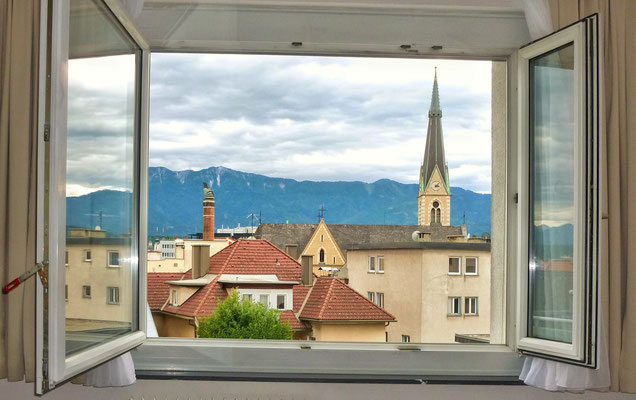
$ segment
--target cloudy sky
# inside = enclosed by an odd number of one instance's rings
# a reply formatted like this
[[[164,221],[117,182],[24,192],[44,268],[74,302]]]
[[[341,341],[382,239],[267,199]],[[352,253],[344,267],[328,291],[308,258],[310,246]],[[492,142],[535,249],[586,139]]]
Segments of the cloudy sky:
[[[223,166],[241,171],[300,180],[357,180],[369,182],[387,178],[406,183],[417,183],[423,155],[434,71],[437,65],[447,158],[452,185],[482,192],[490,192],[491,172],[490,123],[491,62],[485,61],[416,60],[395,59],[232,55],[154,54],[152,58],[151,88],[150,165],[167,167],[173,170],[202,169],[212,166]]]

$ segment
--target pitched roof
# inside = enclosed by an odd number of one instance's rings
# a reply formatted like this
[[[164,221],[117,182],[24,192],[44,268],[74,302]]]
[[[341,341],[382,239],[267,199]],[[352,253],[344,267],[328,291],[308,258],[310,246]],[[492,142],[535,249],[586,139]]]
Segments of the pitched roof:
[[[174,280],[180,280],[185,273],[147,273],[147,300],[151,311],[156,311],[161,309],[161,308],[166,302],[169,296],[170,289],[170,285],[164,282]]]
[[[431,234],[431,241],[438,242],[445,242],[448,236],[462,235],[462,226],[445,226],[435,225],[431,226],[409,225],[372,225],[350,224],[328,224],[329,229],[341,250],[346,255],[346,249],[361,244],[386,243],[398,243],[413,242],[412,235],[414,231]],[[267,224],[260,224],[255,233],[255,237],[268,240],[284,251],[285,245],[296,244],[301,252],[306,247],[307,243],[318,224]]]
[[[339,279],[330,277],[320,277],[316,281],[307,301],[299,316],[300,319],[321,320],[362,320],[395,321],[395,317],[372,302]]]
[[[217,275],[207,286],[201,288],[180,306],[165,305],[169,290],[165,292],[163,311],[169,313],[190,317],[207,317],[213,314],[219,303],[227,297],[228,293],[219,281],[222,274],[276,274],[280,280],[301,282],[301,264],[266,240],[247,240],[241,239],[210,257],[210,273]],[[298,284],[293,286],[293,304],[292,311],[286,311],[281,314],[281,320],[288,321],[294,330],[304,330],[308,327],[301,321],[305,315],[314,320],[365,320],[394,321],[394,317],[336,278],[318,278],[314,276],[314,287]],[[191,279],[191,270],[188,270],[180,279]]]

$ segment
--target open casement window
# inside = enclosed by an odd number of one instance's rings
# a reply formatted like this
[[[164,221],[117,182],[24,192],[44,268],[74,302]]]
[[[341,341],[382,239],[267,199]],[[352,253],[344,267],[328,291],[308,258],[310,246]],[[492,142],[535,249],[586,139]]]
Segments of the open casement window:
[[[518,349],[528,354],[594,367],[596,363],[597,314],[600,188],[599,159],[602,140],[599,121],[599,72],[600,66],[598,17],[592,16],[522,48],[519,52],[519,216],[520,225],[518,254],[519,276],[518,282],[519,306],[517,315]]]
[[[62,0],[42,3],[41,63],[44,76],[49,75],[51,79],[41,79],[39,156],[38,193],[39,220],[38,233],[39,249],[38,260],[49,264],[37,292],[37,353],[36,394],[46,393],[64,382],[141,344],[146,339],[146,285],[145,258],[147,179],[148,85],[149,57],[147,45],[131,23],[121,3],[109,0]],[[72,206],[73,198],[104,189],[111,190],[112,197],[108,203],[80,210]],[[83,260],[100,261],[87,268]],[[68,252],[70,262],[65,268],[65,256]]]

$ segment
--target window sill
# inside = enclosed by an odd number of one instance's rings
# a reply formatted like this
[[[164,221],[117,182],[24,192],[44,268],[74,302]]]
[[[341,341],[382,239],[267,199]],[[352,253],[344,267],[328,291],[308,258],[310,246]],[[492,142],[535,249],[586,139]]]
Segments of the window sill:
[[[337,342],[238,340],[163,338],[150,338],[132,352],[138,376],[159,378],[234,379],[266,379],[278,380],[335,379],[342,380],[423,379],[509,381],[517,381],[524,359],[505,345],[444,344],[436,345],[409,343],[409,349],[399,350],[403,343],[343,343]]]

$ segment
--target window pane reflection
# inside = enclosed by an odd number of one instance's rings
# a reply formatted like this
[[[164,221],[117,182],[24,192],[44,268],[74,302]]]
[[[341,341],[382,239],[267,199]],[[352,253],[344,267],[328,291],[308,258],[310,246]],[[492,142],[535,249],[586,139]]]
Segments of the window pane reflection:
[[[66,248],[68,256],[66,271],[67,300],[66,305],[66,355],[71,354],[130,332],[136,330],[137,244],[136,198],[138,194],[135,138],[137,134],[136,113],[136,86],[138,49],[99,2],[88,0],[72,0],[71,5],[68,72],[67,161],[67,211]]]
[[[569,44],[550,53],[544,54],[530,61],[531,96],[530,103],[530,197],[529,291],[530,295],[529,325],[529,336],[568,343],[572,343],[574,227],[575,218],[574,197],[574,128],[574,44]]]

